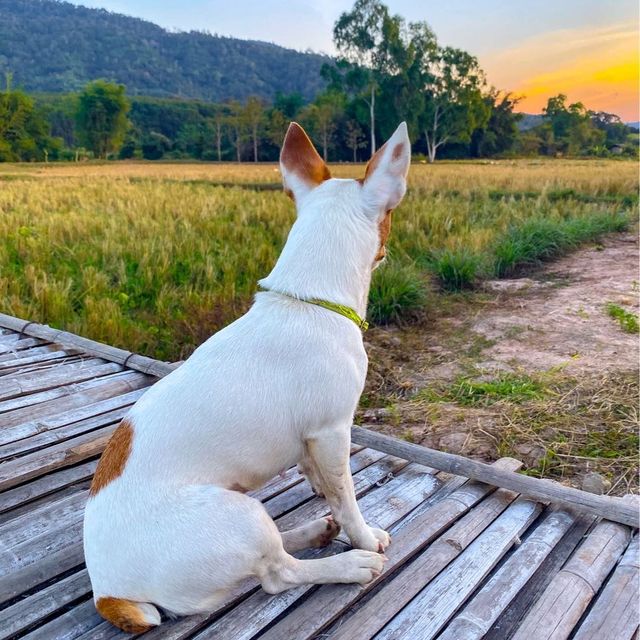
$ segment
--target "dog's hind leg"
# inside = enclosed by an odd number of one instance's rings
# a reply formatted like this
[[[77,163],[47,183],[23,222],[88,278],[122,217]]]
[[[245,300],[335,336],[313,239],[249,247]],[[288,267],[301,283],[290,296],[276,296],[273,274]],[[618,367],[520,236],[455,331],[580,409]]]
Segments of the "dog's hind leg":
[[[386,558],[378,553],[360,550],[352,550],[343,553],[318,559],[306,560],[299,560],[283,551],[280,555],[265,562],[258,576],[263,588],[267,593],[274,594],[300,585],[311,584],[344,583],[353,583],[366,584],[381,574]]]
[[[350,424],[330,429],[324,429],[306,441],[307,450],[320,477],[320,481],[336,522],[344,528],[354,547],[371,551],[383,551],[390,543],[390,537],[385,531],[369,527],[366,523],[357,505],[352,477],[349,464],[350,446]]]
[[[284,548],[286,552],[291,553],[309,548],[317,548],[327,546],[338,535],[340,528],[330,516],[312,521],[300,527],[287,531],[281,532],[282,539]]]

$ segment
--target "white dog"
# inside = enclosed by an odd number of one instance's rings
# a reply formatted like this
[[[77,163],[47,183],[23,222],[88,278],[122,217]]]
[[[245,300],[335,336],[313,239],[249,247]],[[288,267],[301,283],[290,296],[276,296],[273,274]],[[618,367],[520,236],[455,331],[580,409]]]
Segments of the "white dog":
[[[178,615],[212,611],[241,580],[255,575],[267,593],[277,593],[298,585],[316,583],[367,583],[381,572],[389,537],[387,532],[367,526],[358,508],[349,467],[350,427],[367,372],[367,359],[361,335],[372,270],[384,256],[392,209],[399,204],[405,192],[411,147],[404,122],[370,161],[363,180],[334,179],[300,125],[291,123],[284,142],[280,160],[285,190],[295,201],[298,216],[281,255],[249,312],[202,344],[182,366],[149,389],[118,427],[101,459],[92,484],[84,521],[84,550],[97,609],[104,618],[128,632],[140,633],[161,622],[157,606]],[[334,515],[281,534],[259,501],[244,494],[298,462],[315,488],[325,496]],[[319,559],[298,560],[290,552],[328,543],[337,533],[342,525],[355,550]]]

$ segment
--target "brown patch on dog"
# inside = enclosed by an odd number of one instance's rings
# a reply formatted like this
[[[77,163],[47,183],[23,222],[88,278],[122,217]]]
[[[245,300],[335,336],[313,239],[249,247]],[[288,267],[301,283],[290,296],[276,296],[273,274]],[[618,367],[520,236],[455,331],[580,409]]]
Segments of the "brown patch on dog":
[[[331,178],[331,174],[326,164],[316,150],[303,128],[293,121],[289,127],[281,150],[280,161],[288,171],[295,174],[302,180],[311,185],[316,186]],[[293,198],[293,194],[289,189],[285,189],[285,193]]]
[[[399,144],[395,146],[393,151],[392,154],[392,161],[396,161],[400,159],[404,151],[404,143],[399,143]]]
[[[124,599],[109,597],[100,597],[96,603],[96,609],[101,616],[115,626],[128,633],[135,634],[139,634],[144,633],[149,630],[155,625],[150,624],[146,621],[143,613],[136,603]]]
[[[95,496],[100,490],[122,474],[131,451],[133,436],[133,428],[130,422],[125,418],[116,429],[108,443],[104,452],[101,457],[91,484],[89,492],[89,496]]]
[[[379,224],[379,237],[380,243],[378,252],[374,260],[378,261],[382,260],[386,255],[386,243],[390,234],[392,214],[392,210],[388,210],[382,219]]]
[[[371,158],[367,164],[365,171],[364,179],[358,180],[362,183],[364,183],[370,175],[376,168],[380,162],[385,149],[386,149],[387,143],[386,143],[378,149]]]
[[[236,482],[227,488],[232,491],[236,491],[242,493],[246,493],[250,490]]]

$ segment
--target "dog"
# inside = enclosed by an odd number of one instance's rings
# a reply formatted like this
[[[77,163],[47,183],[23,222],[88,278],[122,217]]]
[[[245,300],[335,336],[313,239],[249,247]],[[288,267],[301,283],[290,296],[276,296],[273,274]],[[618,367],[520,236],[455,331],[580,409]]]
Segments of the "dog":
[[[302,584],[367,583],[381,573],[390,535],[367,524],[358,509],[349,465],[350,429],[369,365],[361,337],[372,271],[384,259],[392,212],[404,196],[411,152],[406,123],[402,123],[368,163],[363,180],[334,179],[301,126],[291,122],[281,150],[280,165],[285,191],[294,200],[298,215],[275,267],[261,285],[250,311],[203,343],[181,366],[150,388],[120,423],[99,462],[90,490],[84,518],[84,551],[97,611],[111,623],[130,633],[141,633],[161,623],[160,609],[177,616],[213,611],[239,581],[254,576],[270,595]],[[333,516],[313,521],[290,531],[280,532],[259,501],[245,494],[297,463],[330,506]],[[341,526],[349,537],[354,550],[318,559],[298,559],[290,554],[303,548],[327,545]]]

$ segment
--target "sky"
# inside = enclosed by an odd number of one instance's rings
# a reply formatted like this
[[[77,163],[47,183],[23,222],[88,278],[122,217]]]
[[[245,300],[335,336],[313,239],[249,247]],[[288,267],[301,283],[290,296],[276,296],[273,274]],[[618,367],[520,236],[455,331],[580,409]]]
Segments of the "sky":
[[[462,48],[477,56],[490,84],[523,97],[518,110],[538,114],[550,96],[565,93],[570,102],[581,101],[590,109],[616,113],[626,121],[639,121],[639,67],[638,58],[639,10],[636,0],[386,0],[389,9],[411,21],[427,21],[436,33],[441,44]],[[352,7],[352,0],[146,0],[73,0],[75,4],[102,8],[146,19],[169,29],[188,30],[204,30],[221,35],[269,41],[290,48],[335,53],[332,41],[332,27],[339,15]]]

